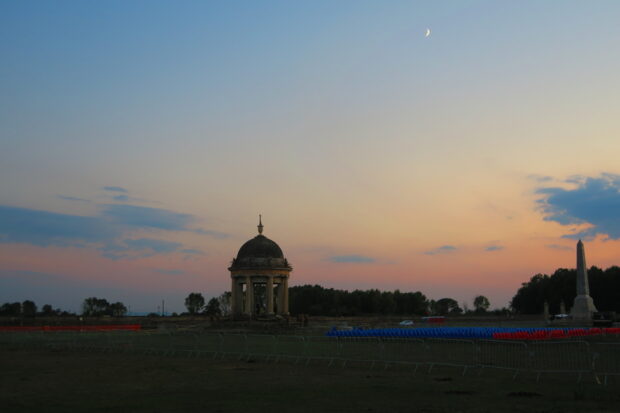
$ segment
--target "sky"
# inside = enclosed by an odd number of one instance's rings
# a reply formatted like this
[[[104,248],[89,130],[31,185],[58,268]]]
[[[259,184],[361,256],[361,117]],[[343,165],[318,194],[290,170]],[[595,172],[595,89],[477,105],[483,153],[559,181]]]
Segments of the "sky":
[[[575,240],[584,238],[588,264],[604,268],[620,264],[620,24],[620,4],[616,1],[261,1],[4,1],[0,8],[0,303],[27,300],[78,312],[84,298],[93,296],[126,303],[132,312],[155,312],[163,299],[167,311],[184,311],[183,300],[192,291],[210,298],[230,289],[228,266],[242,244],[257,234],[258,214],[263,214],[264,234],[278,243],[294,268],[289,285],[318,284],[330,288],[420,291],[433,300],[449,296],[471,307],[475,295],[487,295],[493,308],[507,306],[521,284],[537,274],[575,266]]]

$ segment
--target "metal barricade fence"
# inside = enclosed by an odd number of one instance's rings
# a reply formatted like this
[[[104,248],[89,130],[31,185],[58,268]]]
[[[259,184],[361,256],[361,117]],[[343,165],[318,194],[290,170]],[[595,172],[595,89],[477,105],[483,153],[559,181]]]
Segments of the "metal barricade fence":
[[[502,369],[514,371],[514,378],[520,372],[530,369],[530,354],[526,342],[499,340],[480,340],[476,342],[476,363],[479,368],[487,368]]]
[[[468,368],[477,366],[476,359],[476,349],[472,340],[452,339],[442,339],[432,338],[425,341],[429,347],[430,361],[429,373],[434,366],[441,366],[462,367],[464,375]]]
[[[218,353],[220,352],[222,340],[220,335],[214,334],[197,334],[195,344],[196,356],[208,356],[217,357]]]
[[[271,362],[278,362],[285,359],[297,362],[310,363],[313,359],[344,366],[351,362],[365,363],[371,367],[379,363],[386,367],[392,364],[410,365],[415,371],[421,366],[428,366],[429,372],[436,366],[451,366],[463,369],[463,375],[469,368],[514,370],[515,376],[520,372],[533,372],[539,376],[544,373],[590,373],[604,377],[620,375],[620,343],[600,342],[590,343],[578,340],[530,341],[438,339],[355,337],[341,337],[243,334],[227,333],[173,332],[167,333],[142,331],[138,332],[40,332],[0,333],[0,346],[21,349],[48,347],[66,349],[72,351],[120,352],[195,357],[200,356],[246,358],[259,358]]]
[[[186,357],[196,356],[198,353],[198,340],[199,334],[191,332],[184,332],[172,335],[167,336],[170,343],[167,350],[169,355],[176,356],[188,356]]]
[[[134,351],[141,352],[144,354],[148,354],[173,355],[173,344],[171,339],[172,335],[164,333],[150,333],[138,335],[133,347]]]
[[[382,348],[382,342],[380,338],[374,337],[352,337],[348,338],[337,338],[337,342],[339,347],[337,355],[338,359],[342,361],[343,365],[346,365],[347,361],[351,361],[369,363],[373,364],[381,360]]]
[[[247,348],[246,353],[247,357],[257,357],[264,358],[268,361],[275,356],[275,350],[277,343],[277,337],[272,335],[246,335],[246,343]]]
[[[307,364],[312,360],[327,360],[331,363],[334,360],[342,360],[342,343],[339,339],[334,340],[332,337],[318,336],[307,336],[303,338],[304,346],[304,355]]]
[[[302,336],[277,336],[277,342],[274,352],[275,362],[279,362],[281,360],[295,360],[295,362],[299,362],[302,357],[307,357],[306,344],[306,339]]]
[[[248,354],[247,336],[244,334],[220,334],[220,348],[218,352],[222,357],[231,356],[235,356],[240,359]]]
[[[593,355],[594,370],[596,374],[602,376],[604,380],[604,384],[608,384],[608,376],[620,376],[620,343],[596,343],[591,346]]]
[[[429,347],[422,339],[391,338],[382,340],[381,359],[385,364],[386,368],[390,364],[408,364],[414,366],[414,372],[422,365],[428,365],[430,360]]]
[[[534,342],[528,343],[528,348],[530,352],[531,362],[531,370],[537,373],[537,381],[542,373],[578,373],[580,378],[583,373],[594,373],[593,362],[588,342],[583,341],[559,341],[555,342]]]

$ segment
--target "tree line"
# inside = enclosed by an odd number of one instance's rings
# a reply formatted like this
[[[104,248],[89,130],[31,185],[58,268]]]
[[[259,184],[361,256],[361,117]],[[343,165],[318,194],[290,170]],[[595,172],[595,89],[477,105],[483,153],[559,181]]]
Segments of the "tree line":
[[[32,317],[41,316],[45,317],[54,316],[76,316],[76,314],[71,312],[65,311],[58,308],[54,309],[49,303],[42,306],[41,311],[37,311],[38,308],[35,302],[31,300],[26,300],[22,302],[4,303],[0,308],[0,316],[25,317]],[[90,297],[85,299],[82,305],[82,316],[100,316],[107,315],[117,317],[125,316],[127,312],[127,308],[122,302],[109,303],[106,299],[102,299],[95,297]]]
[[[188,311],[182,315],[197,315],[201,314],[213,316],[227,315],[230,311],[230,292],[226,292],[218,297],[214,297],[205,304],[205,300],[201,293],[190,293],[185,300],[185,305]],[[40,312],[34,300],[26,300],[22,302],[5,303],[0,306],[0,316],[23,317],[50,316],[76,316],[77,314],[62,310],[58,308],[54,309],[50,304],[43,305]],[[98,317],[103,316],[122,317],[128,314],[128,308],[121,302],[108,302],[106,298],[88,297],[82,303],[80,315],[87,317]],[[157,316],[157,313],[152,313],[148,316]]]
[[[549,306],[549,312],[553,314],[559,313],[563,310],[569,312],[576,295],[576,269],[559,268],[550,276],[546,274],[536,274],[527,282],[522,284],[511,302],[511,306],[517,313],[526,314],[539,314],[543,312],[545,301]],[[616,266],[609,267],[605,270],[592,266],[588,271],[588,275],[590,290],[590,295],[593,299],[595,305],[599,311],[611,311],[620,312],[620,267]]]
[[[30,300],[26,300],[22,302],[3,303],[0,307],[0,316],[24,317],[47,316],[65,316],[72,315],[71,313],[58,308],[54,309],[49,303],[42,306],[41,311],[38,311],[38,308],[34,301]]]
[[[95,317],[104,315],[118,317],[126,316],[128,310],[126,306],[121,302],[109,303],[106,299],[102,299],[95,297],[90,297],[85,299],[82,305],[82,315],[85,316]]]
[[[382,292],[377,289],[349,291],[323,287],[319,285],[304,285],[289,287],[289,309],[292,314],[303,314],[327,316],[352,316],[364,314],[412,314],[427,315],[430,303],[424,294],[420,292],[401,292],[397,290],[393,292]]]
[[[213,297],[205,304],[205,300],[201,293],[191,292],[185,300],[185,306],[188,310],[187,314],[192,315],[199,315],[201,314],[211,316],[216,316],[229,315],[231,308],[231,292],[226,292],[217,297]]]
[[[289,305],[291,314],[306,314],[320,316],[350,316],[374,314],[389,315],[453,315],[467,313],[482,314],[488,312],[489,300],[480,294],[473,301],[474,311],[469,311],[465,303],[462,308],[455,299],[447,297],[436,300],[428,299],[422,292],[381,291],[377,289],[349,291],[323,287],[318,285],[304,285],[289,287]],[[536,274],[527,282],[523,283],[511,301],[510,306],[513,312],[524,314],[539,314],[543,312],[544,302],[548,303],[550,312],[556,314],[562,311],[569,311],[576,294],[576,269],[559,268],[552,275]],[[590,293],[598,310],[620,312],[620,267],[612,266],[604,270],[593,266],[588,270]],[[217,297],[213,297],[207,302],[201,293],[192,292],[187,296],[184,303],[188,312],[183,314],[217,316],[230,314],[230,292],[226,292]],[[41,312],[33,301],[26,300],[22,302],[5,303],[0,306],[0,316],[26,317],[45,316],[67,316],[75,314],[53,307],[49,304],[42,305]],[[127,307],[121,302],[110,303],[105,299],[94,297],[85,298],[82,307],[82,316],[108,316],[121,317],[128,313]],[[492,311],[497,314],[508,313],[507,308]]]
[[[348,291],[322,287],[318,285],[303,285],[289,288],[290,310],[292,314],[303,314],[327,316],[348,316],[374,314],[391,315],[436,315],[461,314],[465,312],[453,298],[444,298],[437,300],[429,300],[420,292],[401,292],[397,290],[390,292],[382,292],[376,289]],[[187,311],[180,315],[227,316],[231,311],[231,292],[226,292],[207,301],[200,292],[192,292],[185,299],[184,303]],[[46,316],[67,316],[76,314],[52,308],[48,303],[38,313],[36,304],[31,299],[23,302],[6,303],[0,307],[0,316],[21,316],[25,317]],[[122,302],[109,303],[105,298],[89,297],[82,302],[81,316],[96,317],[104,316],[121,317],[127,315],[128,309]],[[482,295],[474,299],[475,313],[485,313],[490,305],[488,299]],[[160,316],[156,312],[148,316]]]
[[[376,289],[348,291],[322,287],[318,284],[289,287],[289,309],[292,314],[305,314],[317,316],[348,316],[378,314],[385,315],[451,315],[467,313],[485,314],[489,307],[489,300],[481,295],[474,298],[473,303],[475,310],[471,311],[462,309],[454,299],[448,297],[437,300],[427,299],[425,295],[420,292],[382,291]],[[188,311],[181,315],[196,315],[225,316],[231,313],[230,292],[226,292],[219,296],[211,298],[207,304],[201,292],[192,292],[185,298],[185,305]],[[495,312],[506,312],[506,308]],[[263,302],[267,297],[260,297]]]
[[[459,306],[458,302],[452,298],[447,297],[436,300],[428,299],[422,292],[381,291],[377,289],[349,291],[323,287],[318,285],[304,285],[289,288],[290,311],[294,314],[304,314],[326,316],[350,316],[374,314],[389,315],[418,315],[422,316],[433,315],[463,314],[465,310]],[[489,300],[483,296],[477,296],[473,302],[476,313],[485,313],[489,307]]]

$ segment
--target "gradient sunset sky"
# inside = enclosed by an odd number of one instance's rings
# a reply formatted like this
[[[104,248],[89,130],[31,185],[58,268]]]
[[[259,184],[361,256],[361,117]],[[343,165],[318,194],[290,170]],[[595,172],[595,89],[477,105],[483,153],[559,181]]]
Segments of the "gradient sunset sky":
[[[147,1],[2,1],[0,9],[0,303],[27,300],[75,311],[89,295],[126,303],[135,312],[155,311],[163,298],[169,311],[184,311],[183,300],[193,290],[211,298],[230,288],[228,265],[243,243],[255,235],[260,212],[267,236],[279,244],[294,268],[290,285],[317,284],[333,288],[420,291],[430,298],[451,297],[470,304],[476,294],[488,296],[492,307],[506,306],[521,284],[535,274],[574,267],[576,238],[584,238],[588,264],[606,268],[620,262],[620,3],[616,1]]]

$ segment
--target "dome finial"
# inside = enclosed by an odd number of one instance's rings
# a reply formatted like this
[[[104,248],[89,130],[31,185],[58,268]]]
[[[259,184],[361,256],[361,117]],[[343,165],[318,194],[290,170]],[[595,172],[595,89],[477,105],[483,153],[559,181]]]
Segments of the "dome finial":
[[[258,230],[259,234],[263,235],[262,234],[263,230],[262,219],[262,215],[259,214],[259,221]]]

